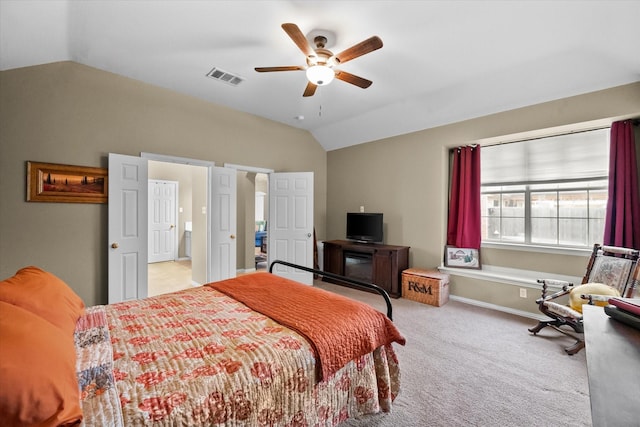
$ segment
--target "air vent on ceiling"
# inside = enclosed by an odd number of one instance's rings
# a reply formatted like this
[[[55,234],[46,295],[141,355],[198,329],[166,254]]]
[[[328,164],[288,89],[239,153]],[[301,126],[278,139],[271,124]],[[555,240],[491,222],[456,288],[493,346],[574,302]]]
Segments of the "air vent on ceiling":
[[[211,71],[207,73],[207,77],[209,77],[226,83],[235,86],[239,85],[244,79],[242,77],[229,73],[218,68],[214,67]]]

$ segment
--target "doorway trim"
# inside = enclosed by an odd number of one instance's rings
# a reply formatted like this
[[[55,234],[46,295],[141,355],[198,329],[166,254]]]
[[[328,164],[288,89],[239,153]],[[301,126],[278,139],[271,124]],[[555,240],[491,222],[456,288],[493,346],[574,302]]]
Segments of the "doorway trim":
[[[240,165],[228,163],[224,163],[224,167],[238,170],[239,171],[251,172],[256,173],[260,173],[269,174],[275,172],[273,169],[254,167],[250,166]]]

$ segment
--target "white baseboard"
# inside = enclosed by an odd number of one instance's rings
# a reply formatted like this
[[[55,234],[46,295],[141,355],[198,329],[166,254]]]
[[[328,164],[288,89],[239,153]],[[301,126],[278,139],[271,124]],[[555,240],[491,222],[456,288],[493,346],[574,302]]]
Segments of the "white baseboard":
[[[542,320],[548,320],[544,315],[540,315],[526,311],[520,310],[515,309],[494,304],[481,301],[453,295],[449,295],[449,299],[472,305],[480,307],[499,311],[524,317],[533,319],[537,321]]]

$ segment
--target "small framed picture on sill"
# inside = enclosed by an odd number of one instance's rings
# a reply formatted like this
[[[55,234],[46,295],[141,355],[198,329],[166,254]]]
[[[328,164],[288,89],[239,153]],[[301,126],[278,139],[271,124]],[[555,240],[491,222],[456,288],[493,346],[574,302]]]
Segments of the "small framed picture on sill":
[[[461,248],[448,245],[445,246],[444,261],[444,265],[447,267],[464,268],[477,269],[481,269],[480,254],[479,249],[469,248]]]

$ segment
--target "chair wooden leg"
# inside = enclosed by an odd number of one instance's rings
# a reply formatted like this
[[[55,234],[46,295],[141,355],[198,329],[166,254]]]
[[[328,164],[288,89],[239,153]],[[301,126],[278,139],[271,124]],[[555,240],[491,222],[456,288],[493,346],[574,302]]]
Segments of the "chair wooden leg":
[[[565,348],[565,352],[569,355],[573,355],[577,353],[582,349],[585,347],[585,342],[582,340],[577,340],[577,342],[573,345],[569,347]]]
[[[546,322],[539,321],[537,325],[535,327],[529,328],[528,327],[528,331],[534,334],[534,335],[542,329],[547,326]]]
[[[560,328],[561,323],[557,320],[550,320],[546,321],[539,321],[537,325],[527,330],[535,335],[542,329],[549,326],[561,333],[570,337],[576,340],[574,344],[570,346],[565,348],[565,352],[569,355],[573,355],[575,354],[585,347],[584,340],[575,334],[581,333],[581,331],[575,331],[575,333],[564,330]]]
[[[527,330],[535,335],[542,329],[548,326],[557,325],[557,320],[551,320],[547,321],[539,321],[537,325],[533,327]]]
[[[575,354],[585,347],[585,343],[583,338],[578,334],[582,334],[582,330],[567,331],[563,329],[558,326],[551,325],[554,329],[563,334],[576,340],[574,344],[570,346],[565,348],[565,352],[569,355],[573,355]]]

